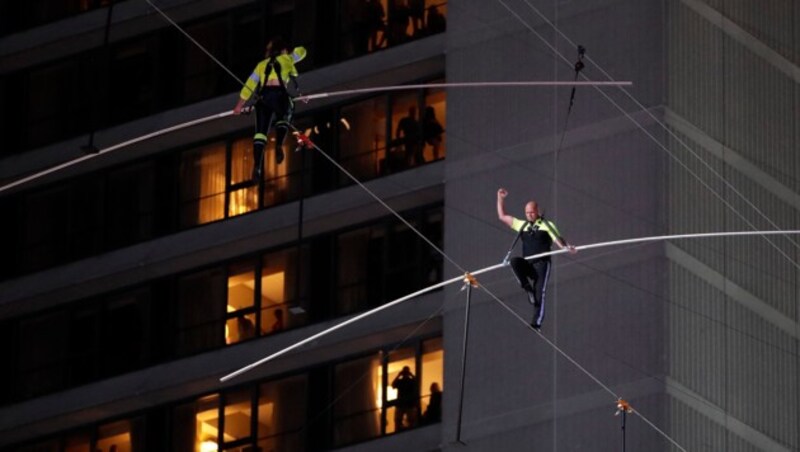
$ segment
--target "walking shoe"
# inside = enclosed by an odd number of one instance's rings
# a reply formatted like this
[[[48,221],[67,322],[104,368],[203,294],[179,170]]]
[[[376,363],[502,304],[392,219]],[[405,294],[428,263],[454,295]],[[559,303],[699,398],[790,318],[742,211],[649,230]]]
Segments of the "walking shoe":
[[[533,320],[530,324],[531,327],[535,330],[539,331],[541,327],[541,324],[538,324],[534,321]]]

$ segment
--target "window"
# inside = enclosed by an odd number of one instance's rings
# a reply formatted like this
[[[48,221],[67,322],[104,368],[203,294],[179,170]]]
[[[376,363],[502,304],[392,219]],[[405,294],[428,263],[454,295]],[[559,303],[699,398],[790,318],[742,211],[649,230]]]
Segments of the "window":
[[[441,338],[435,338],[411,344],[402,348],[385,351],[339,364],[334,367],[333,422],[334,446],[340,446],[441,421],[441,400],[443,388],[443,351]]]
[[[101,355],[97,361],[101,362],[103,367],[99,372],[99,376],[112,376],[137,369],[147,362],[146,353],[149,336],[144,328],[148,321],[150,294],[149,287],[137,291],[124,294],[110,299],[104,305],[102,335],[99,350]]]
[[[186,355],[221,346],[224,339],[225,298],[225,273],[217,268],[182,277],[178,283],[178,312],[177,351],[179,355]]]
[[[388,166],[386,148],[386,105],[387,97],[382,96],[357,103],[353,105],[342,107],[340,116],[337,126],[340,131],[339,135],[340,161],[344,168],[361,180],[371,179],[387,172]],[[350,184],[350,180],[344,175],[340,175],[340,185]]]
[[[259,386],[257,436],[258,451],[291,452],[305,450],[305,438],[308,434],[306,427],[307,414],[306,409],[307,404],[306,397],[308,393],[308,380],[304,375],[264,383]]]
[[[220,450],[237,451],[263,451],[286,452],[304,450],[305,437],[307,378],[304,374],[242,388],[207,396],[191,403],[178,406],[173,411],[173,450],[208,452]]]
[[[114,46],[112,51],[111,62],[111,81],[109,85],[110,92],[106,94],[109,104],[108,112],[112,116],[109,122],[118,123],[143,116],[151,112],[157,100],[156,92],[157,86],[155,50],[159,45],[155,34],[141,39]],[[122,103],[124,107],[114,107]]]
[[[231,217],[259,209],[258,186],[247,184],[250,182],[254,163],[252,150],[253,146],[252,137],[236,139],[231,146],[230,169],[231,167],[229,185],[228,216]],[[238,188],[243,185],[244,187]]]
[[[336,281],[337,314],[344,315],[375,306],[441,280],[442,257],[404,224],[393,221],[339,234],[336,241],[337,271]],[[437,246],[441,246],[442,212],[438,208],[421,213],[413,214],[405,213],[404,217]]]
[[[384,235],[383,227],[368,227],[341,234],[337,238],[337,247],[336,251],[337,261],[337,314],[344,315],[365,309],[380,302],[380,289],[382,280]]]
[[[307,322],[308,308],[305,294],[307,275],[307,255],[306,247],[302,247],[299,253],[295,247],[266,254],[259,265],[254,262],[237,263],[230,266],[228,278],[227,319],[225,330],[226,344],[232,344],[261,335],[268,335],[303,325]]]
[[[153,161],[142,164],[132,165],[113,172],[106,178],[107,184],[106,221],[107,247],[116,248],[149,239],[153,236],[155,220],[154,215],[156,189],[155,182],[155,173]]]
[[[442,89],[427,89],[424,95],[424,108],[422,111],[421,120],[422,134],[424,150],[424,160],[428,162],[443,159],[445,155],[445,142],[446,134],[444,133],[446,121],[446,92]]]
[[[334,388],[336,402],[333,409],[334,421],[333,427],[334,437],[334,444],[338,446],[356,442],[379,436],[381,432],[381,392],[382,384],[379,373],[380,365],[380,354],[376,354],[335,366],[334,377],[335,381]]]
[[[27,319],[20,322],[20,340],[19,367],[21,391],[25,397],[32,397],[59,389],[63,386],[65,371],[63,365],[68,352],[68,345],[67,340],[69,328],[69,316],[63,311],[40,315],[31,319]]]
[[[225,213],[226,164],[224,144],[218,143],[181,154],[180,177],[180,226],[185,227],[201,224],[222,219]]]
[[[144,419],[136,418],[129,420],[124,420],[111,423],[100,426],[97,430],[97,438],[95,446],[92,449],[93,452],[145,452],[146,448]]]
[[[215,394],[204,397],[194,402],[176,407],[172,413],[172,450],[179,451],[209,452],[218,450],[220,432],[219,417],[219,396]]]
[[[224,408],[222,420],[220,443],[223,449],[228,450],[234,447],[243,445],[251,441],[252,436],[253,404],[253,391],[251,387],[227,392],[223,394],[223,406]]]
[[[230,266],[228,278],[227,319],[225,330],[226,344],[236,343],[256,336],[256,321],[255,296],[257,288],[255,275],[256,271],[255,264],[251,262],[246,262]]]
[[[81,431],[83,432],[74,433],[67,437],[64,442],[64,452],[91,452],[92,433],[89,431]]]
[[[227,74],[218,70],[217,63],[206,55],[198,46],[185,40],[183,53],[184,89],[183,98],[184,102],[194,102],[212,97],[220,92],[221,78]],[[223,17],[187,27],[186,32],[211,54],[221,61],[227,61],[227,18]]]
[[[260,306],[261,310],[261,334],[271,334],[307,324],[308,318],[308,302],[306,293],[308,286],[309,255],[307,245],[298,249],[294,248],[278,251],[265,255],[262,261],[261,288]]]

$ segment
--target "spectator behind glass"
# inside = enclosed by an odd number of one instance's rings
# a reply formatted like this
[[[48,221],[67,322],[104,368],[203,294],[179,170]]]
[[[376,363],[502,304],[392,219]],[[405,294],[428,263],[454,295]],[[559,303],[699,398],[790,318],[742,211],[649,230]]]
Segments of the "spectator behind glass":
[[[446,29],[446,20],[444,16],[439,12],[437,6],[433,6],[428,9],[427,22],[427,34],[434,34],[444,32]]]

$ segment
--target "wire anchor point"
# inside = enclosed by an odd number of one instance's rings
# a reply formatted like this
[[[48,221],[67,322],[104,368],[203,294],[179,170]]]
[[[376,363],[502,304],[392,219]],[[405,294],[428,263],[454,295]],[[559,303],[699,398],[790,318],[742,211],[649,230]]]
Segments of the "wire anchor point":
[[[622,413],[623,414],[630,414],[634,411],[633,410],[631,406],[627,401],[622,398],[619,398],[616,403],[617,412],[616,410],[615,415],[616,416],[617,416]]]
[[[461,289],[462,291],[469,286],[473,287],[474,288],[478,288],[480,285],[475,277],[475,276],[468,272],[465,272],[463,279],[463,283],[464,283]]]

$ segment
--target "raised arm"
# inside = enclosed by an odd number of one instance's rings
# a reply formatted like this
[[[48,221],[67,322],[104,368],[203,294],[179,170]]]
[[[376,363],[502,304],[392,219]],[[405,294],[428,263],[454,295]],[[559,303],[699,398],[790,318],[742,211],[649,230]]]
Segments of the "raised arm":
[[[503,188],[499,188],[497,192],[497,209],[498,219],[510,227],[513,227],[513,222],[514,218],[506,213],[504,203],[506,197],[509,193]]]

